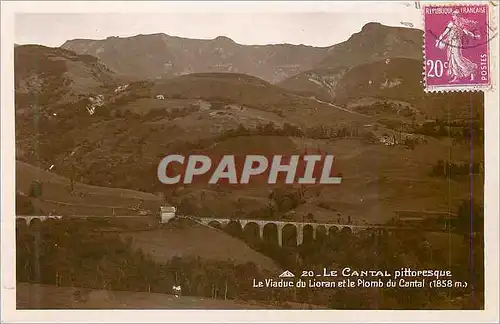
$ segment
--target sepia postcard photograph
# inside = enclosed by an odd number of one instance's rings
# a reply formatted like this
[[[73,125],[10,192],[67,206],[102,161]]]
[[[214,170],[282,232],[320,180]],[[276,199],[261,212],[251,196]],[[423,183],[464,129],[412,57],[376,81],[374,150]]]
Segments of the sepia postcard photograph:
[[[2,243],[2,322],[133,322],[253,322],[448,321],[498,322],[499,116],[498,1],[320,1],[219,2],[131,1],[2,1],[1,209]]]

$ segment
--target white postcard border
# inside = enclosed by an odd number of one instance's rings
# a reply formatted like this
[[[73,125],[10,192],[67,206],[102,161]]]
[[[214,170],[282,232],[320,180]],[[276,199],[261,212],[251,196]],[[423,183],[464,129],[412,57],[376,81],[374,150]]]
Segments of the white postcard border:
[[[65,1],[35,1],[27,2],[2,2],[1,15],[2,46],[1,57],[2,68],[1,83],[1,214],[1,313],[2,322],[101,322],[149,322],[153,323],[172,322],[180,323],[191,322],[282,322],[290,323],[309,322],[420,322],[497,322],[499,317],[499,204],[498,200],[499,188],[499,113],[498,68],[499,48],[498,41],[491,42],[493,90],[485,93],[485,279],[485,311],[396,311],[288,310],[227,310],[28,310],[16,310],[15,275],[15,198],[15,154],[13,61],[14,43],[14,13],[19,12],[48,13],[65,12],[180,12],[227,12],[232,11],[259,12],[298,12],[307,11],[314,12],[325,11],[348,12],[352,10],[378,12],[383,7],[382,2],[372,2],[368,5],[360,6],[353,1],[339,2],[335,1],[329,2],[302,1],[292,2],[272,1],[266,2],[206,2],[202,3],[146,1],[129,2]],[[499,10],[498,6],[494,9],[497,18]]]

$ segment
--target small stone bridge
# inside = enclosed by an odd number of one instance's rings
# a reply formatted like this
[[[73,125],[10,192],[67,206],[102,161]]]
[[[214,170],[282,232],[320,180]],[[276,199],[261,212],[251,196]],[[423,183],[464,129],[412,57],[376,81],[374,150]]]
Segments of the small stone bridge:
[[[332,235],[338,232],[352,234],[365,230],[370,229],[380,232],[388,229],[391,227],[376,225],[359,225],[347,224],[327,223],[305,222],[266,220],[234,219],[212,218],[188,217],[205,225],[217,228],[224,228],[229,226],[232,224],[240,226],[243,231],[252,224],[258,227],[260,240],[264,240],[264,229],[270,227],[276,227],[278,239],[278,243],[281,247],[283,244],[283,229],[287,226],[291,226],[295,228],[296,234],[296,242],[298,246],[304,242],[304,233],[306,229],[312,230],[312,238],[315,239],[317,234],[320,229],[327,235]]]
[[[54,219],[71,218],[84,219],[95,218],[99,219],[112,218],[136,218],[143,219],[148,216],[133,216],[135,215],[127,216],[114,216],[116,215],[108,216],[85,215],[69,216],[65,216],[47,215],[49,216],[44,215],[26,216],[22,215],[24,216],[16,216],[16,219],[19,220],[25,221],[26,225],[31,225],[34,220],[38,220],[38,221],[42,222],[46,221],[50,219]]]
[[[41,216],[36,215],[38,216],[16,216],[16,219],[19,220],[24,220],[28,226],[29,225],[30,225],[34,219],[37,219],[41,221],[41,222],[45,221],[49,219],[62,219],[62,216]]]

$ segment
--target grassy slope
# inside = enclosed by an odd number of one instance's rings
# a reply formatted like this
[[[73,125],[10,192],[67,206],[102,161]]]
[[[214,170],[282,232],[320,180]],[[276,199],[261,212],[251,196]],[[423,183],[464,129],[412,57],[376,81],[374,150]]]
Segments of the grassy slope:
[[[307,203],[299,207],[294,217],[299,220],[310,212],[314,214],[317,221],[331,222],[336,220],[337,212],[351,216],[353,220],[379,222],[393,217],[395,210],[455,211],[463,198],[467,199],[471,194],[477,202],[483,200],[484,178],[478,175],[472,177],[472,193],[470,178],[467,176],[449,181],[445,178],[430,177],[429,172],[436,161],[449,159],[456,163],[463,163],[471,160],[482,161],[483,151],[478,148],[471,152],[468,144],[453,144],[446,140],[429,139],[428,143],[418,145],[413,151],[400,146],[392,147],[379,144],[368,144],[358,140],[342,140],[332,141],[277,137],[239,137],[226,140],[206,151],[217,154],[252,152],[257,151],[264,154],[272,152],[302,153],[306,147],[315,148],[336,156],[335,171],[343,173],[343,183],[338,186],[309,187],[306,193]],[[250,187],[231,188],[223,197],[209,187],[200,185],[182,189],[178,191],[179,196],[190,197],[191,203],[205,206],[205,210],[211,210],[216,214],[230,216],[236,210],[248,211],[263,208],[268,204],[269,185]],[[205,191],[205,197],[202,202],[201,190]],[[328,205],[330,209],[318,207],[320,205]]]
[[[158,209],[162,202],[158,196],[152,194],[125,189],[92,186],[76,182],[75,185],[75,195],[70,195],[69,188],[71,183],[69,179],[22,162],[16,161],[16,192],[23,194],[28,195],[31,183],[36,180],[41,180],[43,184],[42,196],[32,202],[42,210],[47,212],[53,209],[62,214],[79,214],[112,215],[111,207],[115,206],[120,208],[116,213],[126,212],[130,209],[135,207],[143,200],[145,207],[155,208]],[[60,202],[74,205],[78,208],[63,204],[57,204],[53,202]]]
[[[121,235],[123,238],[132,237],[132,247],[137,248],[152,256],[155,261],[162,262],[168,260],[175,256],[185,256],[196,255],[210,260],[227,261],[231,260],[238,264],[248,262],[252,262],[274,274],[281,273],[280,269],[273,260],[253,250],[239,239],[234,238],[219,230],[196,223],[192,224],[177,222],[174,224],[168,224],[156,230],[151,231],[133,232],[125,232]]]
[[[125,237],[131,237],[133,241],[133,247],[141,249],[160,262],[168,260],[173,256],[198,256],[208,259],[227,261],[231,259],[238,263],[252,262],[261,267],[277,273],[280,269],[272,260],[253,250],[243,242],[215,229],[196,224],[180,226],[173,226],[169,224],[159,229],[146,231],[128,232],[121,235]],[[36,179],[43,180],[43,195],[38,199],[32,199],[33,204],[46,213],[55,208],[57,213],[65,215],[74,213],[82,215],[99,215],[108,216],[112,215],[109,208],[103,207],[88,207],[84,205],[95,205],[124,207],[118,210],[123,214],[138,214],[127,209],[137,204],[142,199],[145,206],[158,206],[152,212],[157,214],[162,201],[155,195],[124,189],[110,188],[90,186],[79,183],[76,184],[77,191],[86,193],[83,199],[70,195],[65,187],[70,183],[68,179],[17,161],[16,179],[18,192],[28,192],[30,184]],[[79,204],[76,206],[56,205],[45,200],[65,202],[71,204]],[[140,222],[135,221],[136,226],[145,225]]]
[[[339,171],[343,173],[343,184],[337,188],[329,187],[322,192],[318,200],[325,202],[332,207],[350,215],[355,219],[359,218],[371,221],[382,221],[392,217],[395,210],[415,210],[446,211],[455,212],[461,200],[469,198],[471,185],[467,176],[458,181],[454,180],[448,181],[444,178],[435,178],[428,175],[432,165],[439,159],[447,159],[450,153],[453,161],[469,161],[470,149],[465,145],[452,145],[444,141],[433,140],[426,144],[418,145],[414,151],[399,147],[357,145],[351,141],[340,141],[328,147],[332,153],[337,155],[337,159]],[[484,184],[482,177],[474,176],[472,186],[474,199],[482,201]],[[475,161],[479,160],[482,152],[478,151],[474,152]]]

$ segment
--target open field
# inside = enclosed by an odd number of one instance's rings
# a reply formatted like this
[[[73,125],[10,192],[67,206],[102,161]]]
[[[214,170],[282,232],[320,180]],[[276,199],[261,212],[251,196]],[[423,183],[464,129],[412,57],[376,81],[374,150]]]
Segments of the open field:
[[[53,172],[43,170],[34,166],[18,161],[16,161],[16,191],[22,195],[28,195],[32,183],[37,180],[43,183],[42,195],[36,199],[32,199],[33,205],[38,208],[47,213],[55,209],[56,213],[64,215],[86,215],[90,214],[97,215],[113,215],[113,209],[115,209],[115,214],[129,214],[139,203],[143,202],[144,207],[152,208],[154,212],[158,211],[161,204],[161,198],[153,194],[125,189],[93,186],[75,182],[74,187],[75,192],[72,196],[70,193],[70,180]]]
[[[273,274],[277,274],[281,273],[281,269],[273,260],[250,248],[247,244],[240,240],[231,236],[220,230],[208,227],[195,223],[182,221],[163,225],[158,229],[149,231],[125,232],[119,235],[125,240],[132,238],[132,248],[141,250],[152,257],[156,261],[161,263],[176,257],[182,257],[199,256],[207,259],[221,261],[232,261],[237,264],[242,264],[248,262],[253,262],[260,268],[265,270]]]
[[[268,305],[255,302],[249,302],[229,300],[219,300],[207,298],[184,296],[177,298],[173,295],[142,292],[99,290],[70,287],[62,287],[22,283],[18,283],[16,288],[17,298],[17,309],[128,309],[277,309],[281,308],[275,305]]]

